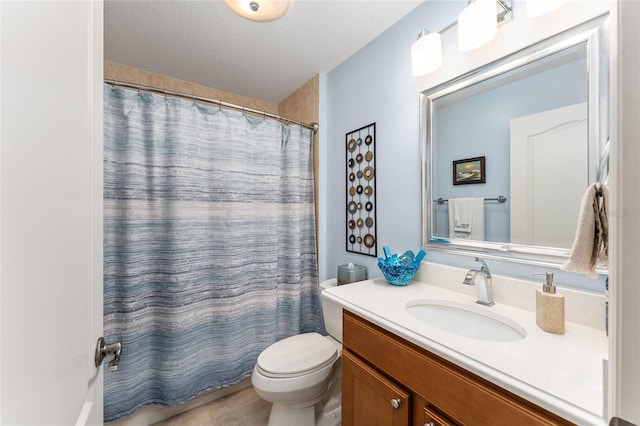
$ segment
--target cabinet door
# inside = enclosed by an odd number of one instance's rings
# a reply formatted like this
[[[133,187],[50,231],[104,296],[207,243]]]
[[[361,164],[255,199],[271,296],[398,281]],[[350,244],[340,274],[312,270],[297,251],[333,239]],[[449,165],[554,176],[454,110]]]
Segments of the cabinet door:
[[[342,356],[342,418],[342,426],[409,426],[410,398],[409,393],[382,375],[352,354],[345,350]]]

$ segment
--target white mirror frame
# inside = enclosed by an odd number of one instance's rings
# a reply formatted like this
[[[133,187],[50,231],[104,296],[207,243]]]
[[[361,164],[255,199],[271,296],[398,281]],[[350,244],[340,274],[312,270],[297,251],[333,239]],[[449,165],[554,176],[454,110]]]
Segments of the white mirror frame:
[[[433,235],[434,225],[433,173],[431,165],[433,157],[433,103],[439,98],[522,66],[573,46],[586,43],[588,71],[588,111],[589,165],[598,164],[609,135],[609,116],[608,112],[609,88],[609,15],[607,14],[586,22],[543,41],[425,91],[420,94],[420,127],[422,198],[422,247],[426,249],[487,258],[501,259],[542,266],[558,267],[565,262],[570,253],[569,249],[554,248],[507,243],[452,239],[437,237]]]

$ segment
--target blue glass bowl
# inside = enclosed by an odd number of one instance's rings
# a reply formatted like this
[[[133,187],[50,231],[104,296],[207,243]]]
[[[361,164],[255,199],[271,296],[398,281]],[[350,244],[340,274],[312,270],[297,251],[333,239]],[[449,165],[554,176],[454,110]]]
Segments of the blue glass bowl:
[[[391,265],[378,262],[378,267],[379,267],[388,283],[393,285],[400,286],[405,286],[409,284],[418,270],[420,265],[418,264],[417,266],[392,264]]]

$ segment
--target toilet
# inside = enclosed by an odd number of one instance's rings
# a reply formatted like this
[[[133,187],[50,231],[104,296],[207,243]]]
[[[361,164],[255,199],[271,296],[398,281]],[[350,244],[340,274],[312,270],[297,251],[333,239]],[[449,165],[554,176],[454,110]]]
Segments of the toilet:
[[[342,310],[340,306],[326,300],[322,300],[322,314],[329,337],[316,333],[306,333],[289,337],[272,344],[259,355],[251,377],[252,384],[257,394],[263,399],[273,403],[268,424],[270,426],[339,426],[341,422],[341,373]],[[337,285],[337,279],[331,279],[320,283],[320,292]]]

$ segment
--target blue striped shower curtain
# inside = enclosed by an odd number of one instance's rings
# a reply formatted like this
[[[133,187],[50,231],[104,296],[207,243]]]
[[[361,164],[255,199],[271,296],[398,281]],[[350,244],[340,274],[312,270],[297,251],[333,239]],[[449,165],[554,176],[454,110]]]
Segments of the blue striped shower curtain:
[[[119,370],[104,374],[105,422],[120,419],[149,404],[178,405],[209,389],[227,387],[250,375],[258,354],[275,341],[302,332],[321,331],[317,269],[312,162],[312,135],[309,129],[179,99],[114,88],[105,83],[104,162],[104,329],[106,341],[121,341],[123,345]]]

